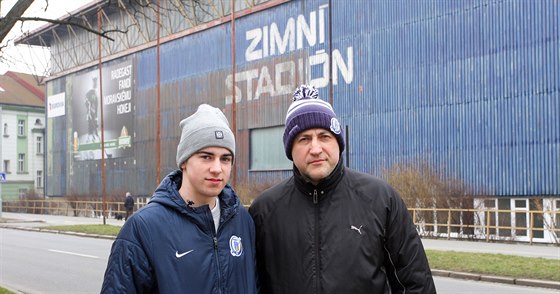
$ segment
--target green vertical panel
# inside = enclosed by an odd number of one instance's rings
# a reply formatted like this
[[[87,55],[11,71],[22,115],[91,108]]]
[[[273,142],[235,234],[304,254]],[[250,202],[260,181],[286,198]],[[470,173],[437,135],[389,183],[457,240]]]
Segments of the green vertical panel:
[[[27,191],[29,191],[34,188],[33,183],[34,182],[7,182],[2,184],[2,200],[4,201],[17,200],[19,199],[19,189],[27,189]]]
[[[2,184],[2,200],[5,201],[16,200],[18,199],[18,195],[17,193],[19,185],[10,183],[6,183]]]

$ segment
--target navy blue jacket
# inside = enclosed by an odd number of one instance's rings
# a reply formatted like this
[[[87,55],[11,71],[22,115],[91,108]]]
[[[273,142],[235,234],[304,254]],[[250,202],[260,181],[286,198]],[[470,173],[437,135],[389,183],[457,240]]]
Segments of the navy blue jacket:
[[[131,217],[124,225],[113,244],[102,286],[101,293],[256,293],[255,248],[254,250],[255,233],[253,220],[228,184],[219,196],[219,202],[221,209],[220,225],[216,234],[212,216],[208,205],[193,208],[186,204],[178,192],[181,182],[182,173],[178,170],[168,175],[157,188],[150,202]]]

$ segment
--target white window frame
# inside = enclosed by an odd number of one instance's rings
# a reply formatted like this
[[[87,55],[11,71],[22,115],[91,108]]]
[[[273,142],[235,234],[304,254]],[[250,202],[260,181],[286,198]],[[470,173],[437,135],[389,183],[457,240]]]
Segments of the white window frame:
[[[43,175],[42,170],[37,170],[36,173],[36,187],[38,188],[42,188],[43,186]]]
[[[18,119],[18,136],[25,136],[25,120],[21,119]]]
[[[25,171],[25,154],[23,153],[19,153],[18,156],[18,168],[17,172],[20,173],[26,172]]]
[[[37,154],[43,154],[43,139],[42,141],[43,137],[41,136],[37,136],[36,139],[36,145],[37,151],[36,149]]]

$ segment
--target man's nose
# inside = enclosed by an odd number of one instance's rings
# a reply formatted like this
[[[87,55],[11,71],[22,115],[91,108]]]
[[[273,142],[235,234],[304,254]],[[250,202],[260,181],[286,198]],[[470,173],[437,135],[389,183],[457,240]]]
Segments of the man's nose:
[[[210,167],[210,171],[213,173],[218,173],[222,171],[221,162],[219,158],[218,158],[214,160],[213,160]]]
[[[313,154],[320,154],[322,151],[322,146],[320,141],[315,137],[313,137],[311,142],[310,151]]]

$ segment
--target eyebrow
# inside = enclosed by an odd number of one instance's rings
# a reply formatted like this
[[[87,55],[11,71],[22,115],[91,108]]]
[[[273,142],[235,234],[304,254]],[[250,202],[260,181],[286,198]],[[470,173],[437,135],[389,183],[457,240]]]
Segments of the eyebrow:
[[[195,153],[198,154],[203,154],[212,156],[216,156],[216,154],[212,152],[204,151],[199,151]],[[220,155],[220,157],[226,156],[227,157],[233,157],[233,154],[231,153],[228,153]]]
[[[308,137],[313,136],[314,132],[309,133],[305,133],[304,132],[300,133],[297,137],[296,135],[296,138],[303,137]],[[318,132],[317,131],[317,135],[327,134],[331,133],[330,131],[326,130],[322,130]]]

